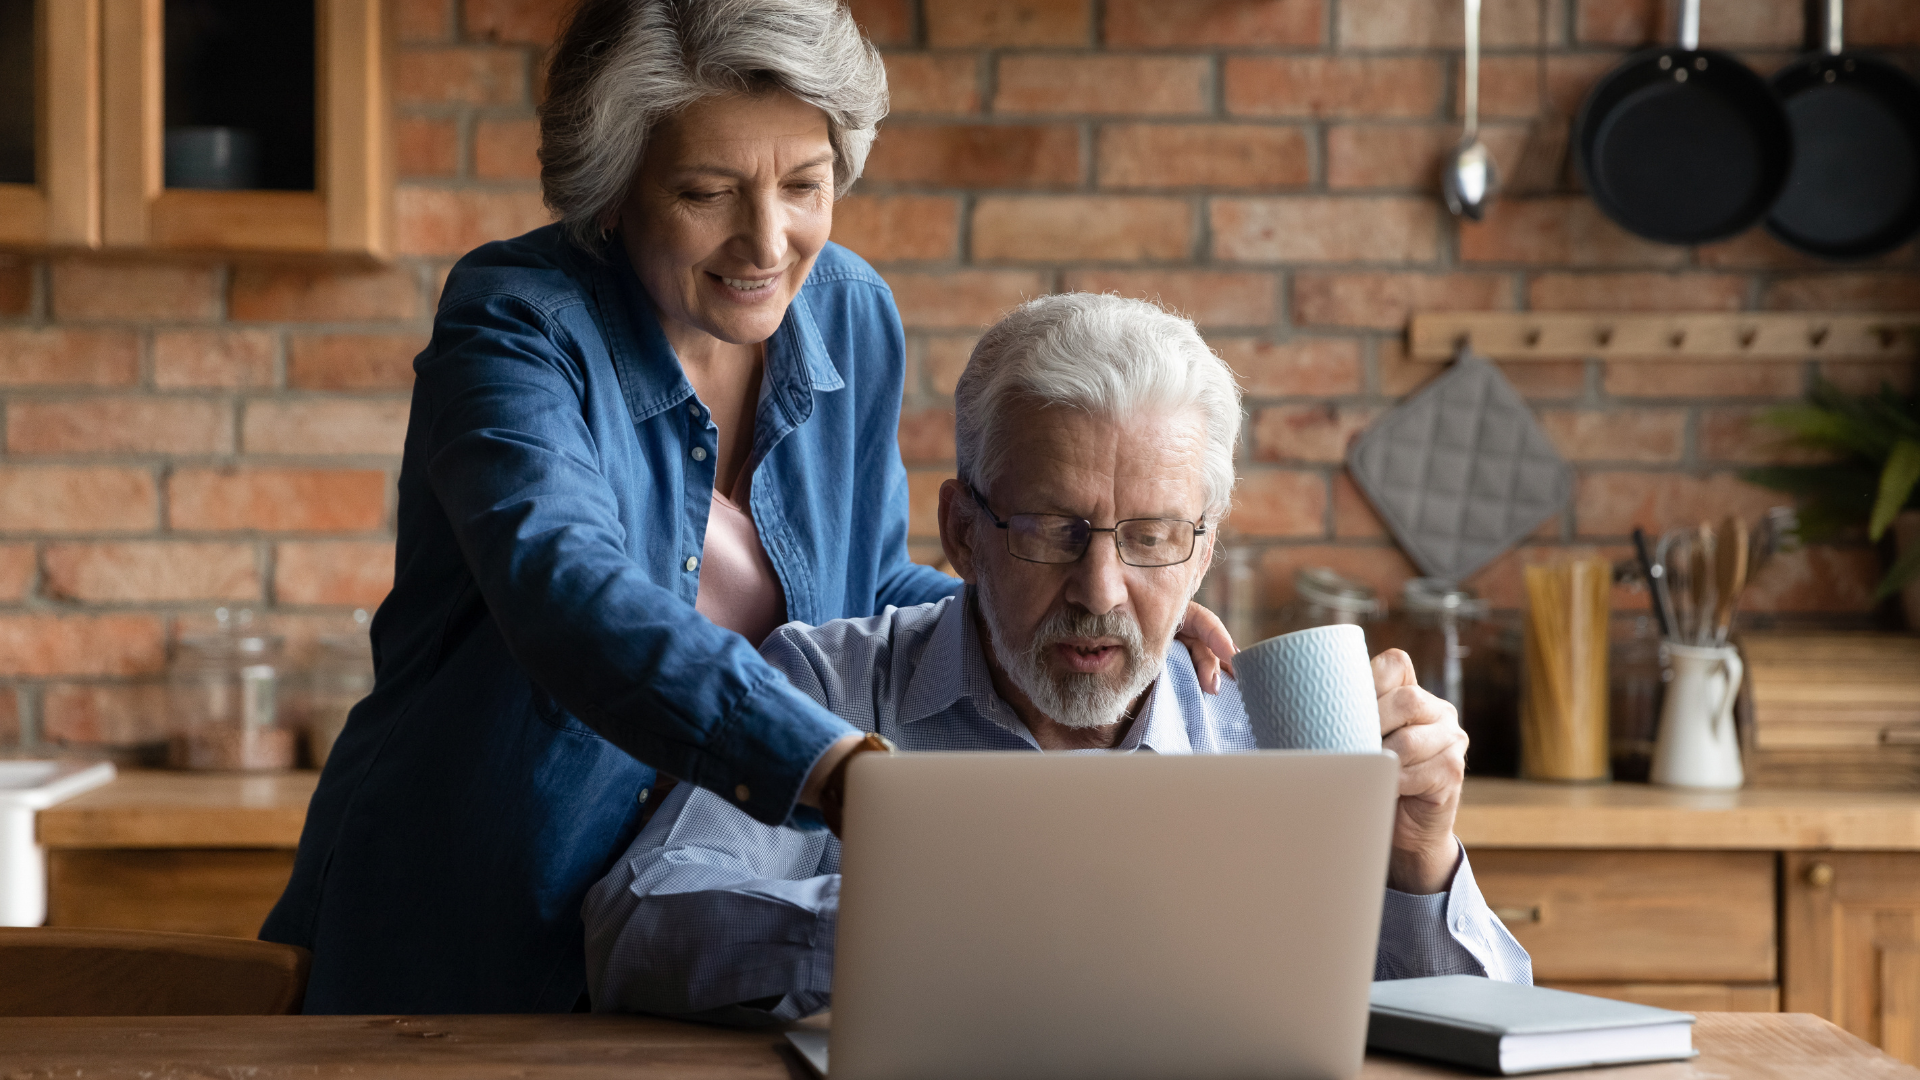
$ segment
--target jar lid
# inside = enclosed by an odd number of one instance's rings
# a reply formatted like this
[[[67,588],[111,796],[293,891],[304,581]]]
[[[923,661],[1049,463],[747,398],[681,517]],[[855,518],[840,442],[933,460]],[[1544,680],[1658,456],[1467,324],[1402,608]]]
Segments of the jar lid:
[[[1471,590],[1465,589],[1448,580],[1436,578],[1412,578],[1403,585],[1403,602],[1409,610],[1427,613],[1450,613],[1471,617],[1481,617],[1487,614],[1490,607]]]
[[[1296,570],[1293,583],[1301,597],[1311,603],[1334,610],[1360,615],[1376,615],[1381,613],[1383,606],[1372,587],[1345,577],[1330,568],[1322,567],[1307,567]]]

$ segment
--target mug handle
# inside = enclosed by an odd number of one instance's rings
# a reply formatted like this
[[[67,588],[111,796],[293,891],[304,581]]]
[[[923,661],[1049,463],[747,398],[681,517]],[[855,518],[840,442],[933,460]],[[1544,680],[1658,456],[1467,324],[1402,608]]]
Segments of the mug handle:
[[[1736,648],[1729,646],[1726,653],[1721,659],[1728,681],[1726,695],[1718,708],[1713,715],[1713,725],[1717,729],[1723,716],[1729,725],[1733,723],[1733,712],[1741,686],[1744,667]]]

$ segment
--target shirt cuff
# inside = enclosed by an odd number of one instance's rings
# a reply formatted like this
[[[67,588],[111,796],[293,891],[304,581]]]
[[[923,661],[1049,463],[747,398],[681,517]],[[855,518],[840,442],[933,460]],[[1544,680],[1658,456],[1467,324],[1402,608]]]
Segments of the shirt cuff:
[[[825,821],[815,809],[798,805],[799,795],[814,767],[837,740],[860,731],[793,687],[782,675],[774,674],[743,697],[708,750],[708,761],[734,763],[729,774],[692,779],[763,824],[813,830],[825,829]]]
[[[1423,896],[1387,889],[1383,911],[1377,977],[1406,978],[1450,974],[1478,975],[1513,982],[1531,983],[1531,967],[1525,953],[1491,911],[1478,888],[1468,858],[1456,838],[1459,857],[1448,891]]]

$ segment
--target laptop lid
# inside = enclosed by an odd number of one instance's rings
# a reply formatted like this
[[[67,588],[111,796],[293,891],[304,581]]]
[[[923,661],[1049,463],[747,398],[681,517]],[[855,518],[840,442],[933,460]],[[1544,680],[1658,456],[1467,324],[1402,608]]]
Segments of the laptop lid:
[[[1349,1077],[1361,1068],[1399,765],[1393,754],[1258,753],[1223,755],[944,753],[856,756],[848,781],[830,1043],[833,1080],[976,1080],[980,1078]]]

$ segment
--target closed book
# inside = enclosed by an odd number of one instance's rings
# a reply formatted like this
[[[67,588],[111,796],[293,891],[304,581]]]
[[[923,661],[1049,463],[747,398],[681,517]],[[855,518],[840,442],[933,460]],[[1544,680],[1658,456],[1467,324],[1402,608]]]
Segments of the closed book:
[[[1451,975],[1373,983],[1367,1044],[1369,1048],[1431,1059],[1506,1075],[1593,1066],[1692,1058],[1691,1014],[1562,991],[1497,981],[1477,976]]]

